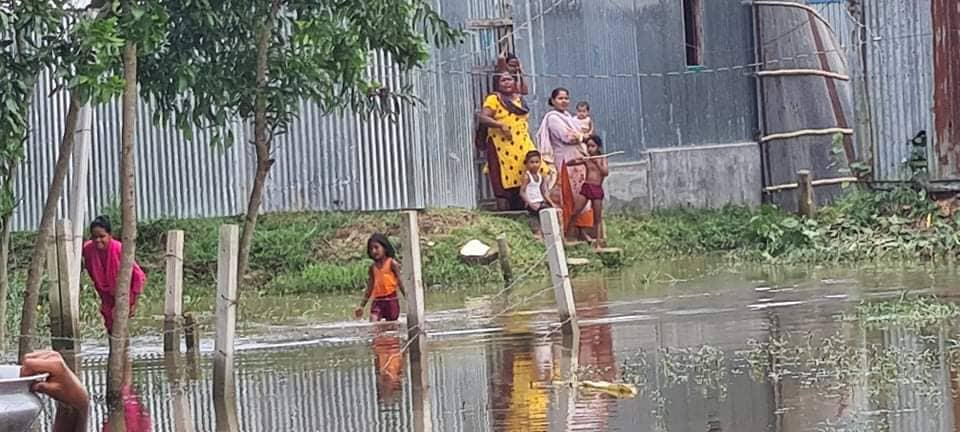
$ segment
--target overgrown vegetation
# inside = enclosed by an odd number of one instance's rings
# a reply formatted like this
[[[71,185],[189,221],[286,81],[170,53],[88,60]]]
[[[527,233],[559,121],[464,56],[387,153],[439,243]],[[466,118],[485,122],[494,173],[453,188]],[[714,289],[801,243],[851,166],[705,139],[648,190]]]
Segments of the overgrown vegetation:
[[[613,215],[607,221],[610,246],[624,249],[623,261],[627,264],[654,259],[718,253],[732,260],[786,263],[826,263],[952,259],[960,250],[960,222],[949,206],[940,205],[915,190],[901,189],[888,192],[851,191],[846,198],[823,210],[816,219],[803,219],[770,207],[755,209],[732,207],[715,210],[673,210],[644,215]],[[263,218],[255,239],[247,285],[262,295],[340,293],[359,294],[366,281],[366,240],[372,232],[385,232],[399,245],[399,216],[395,213],[302,213],[268,215]],[[435,291],[502,283],[498,265],[479,266],[463,264],[457,254],[464,242],[475,238],[493,246],[499,233],[508,234],[515,273],[520,274],[534,266],[544,266],[544,248],[532,235],[525,221],[508,219],[482,213],[459,210],[435,210],[421,215],[421,233],[426,285]],[[215,285],[218,226],[224,223],[241,223],[240,217],[196,220],[161,220],[140,224],[138,259],[148,273],[148,285],[141,303],[140,319],[162,313],[165,232],[174,229],[185,230],[185,301],[188,311],[208,310]],[[18,234],[13,237],[13,267],[20,275],[27,264],[31,242],[30,234]],[[585,245],[568,249],[568,256],[590,258],[592,262],[584,271],[603,271],[603,264]],[[99,323],[94,295],[84,295],[84,316]],[[545,273],[535,267],[531,274],[541,278]]]
[[[921,327],[951,320],[960,316],[960,309],[956,304],[943,302],[934,297],[923,296],[914,298],[908,298],[905,293],[899,299],[892,301],[874,302],[864,303],[858,306],[856,317],[846,318],[850,320],[856,320],[869,327],[883,327],[892,325],[916,327]]]

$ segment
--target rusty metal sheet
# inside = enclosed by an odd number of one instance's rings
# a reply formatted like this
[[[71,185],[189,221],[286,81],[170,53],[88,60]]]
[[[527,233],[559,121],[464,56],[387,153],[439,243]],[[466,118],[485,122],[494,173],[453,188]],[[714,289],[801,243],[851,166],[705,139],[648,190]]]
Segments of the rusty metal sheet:
[[[957,54],[960,50],[960,3],[955,0],[932,0],[934,56],[934,121],[935,133],[934,148],[936,163],[936,172],[940,178],[949,179],[960,178],[960,58]]]

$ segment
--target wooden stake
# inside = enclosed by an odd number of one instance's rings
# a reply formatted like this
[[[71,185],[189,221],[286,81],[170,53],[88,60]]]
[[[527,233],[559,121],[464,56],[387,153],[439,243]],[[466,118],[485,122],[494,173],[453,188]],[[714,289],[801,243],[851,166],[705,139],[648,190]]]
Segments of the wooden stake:
[[[564,234],[560,227],[558,210],[553,208],[540,211],[541,228],[543,232],[545,246],[547,249],[549,261],[549,267],[553,283],[556,301],[561,321],[563,335],[572,335],[579,332],[574,299],[563,241]]]
[[[239,230],[236,225],[224,225],[220,227],[219,240],[218,277],[216,307],[216,333],[214,359],[214,398],[221,398],[235,393],[234,372],[234,343],[236,320],[236,304],[238,279],[237,274],[238,264]]]
[[[72,224],[73,242],[73,251],[74,257],[71,268],[71,291],[74,298],[79,298],[80,290],[81,258],[85,225],[88,196],[87,190],[89,173],[92,129],[92,110],[90,104],[79,107],[73,157],[72,162],[73,167],[69,199],[69,218]]]
[[[79,365],[76,358],[80,348],[77,339],[79,335],[79,302],[72,292],[72,287],[74,283],[72,272],[74,258],[73,237],[70,220],[58,220],[53,234],[50,238],[51,242],[47,249],[47,257],[50,310],[51,334],[53,338],[52,345],[54,349],[61,353],[70,368],[76,373]]]
[[[811,219],[816,213],[816,204],[814,194],[814,190],[811,171],[807,170],[802,170],[797,172],[798,180],[798,213]]]
[[[166,280],[164,334],[164,352],[180,352],[180,330],[182,322],[182,288],[184,232],[179,230],[172,230],[167,233],[166,264]]]
[[[197,325],[192,315],[187,314],[183,316],[184,326],[184,334],[186,349],[187,353],[195,354],[199,351]]]
[[[418,215],[417,211],[404,211],[402,217],[401,237],[402,245],[402,276],[405,289],[408,308],[407,317],[408,339],[418,338],[410,346],[410,352],[418,355],[423,351],[425,333],[422,328],[425,311],[422,271],[422,260],[420,246]]]
[[[185,314],[183,318],[184,324],[184,336],[186,348],[186,364],[189,374],[194,380],[199,377],[198,363],[199,349],[199,332],[197,324],[191,314]]]
[[[497,237],[498,253],[498,257],[504,280],[505,286],[509,286],[512,282],[513,278],[513,273],[511,264],[509,247],[506,234],[501,234]]]

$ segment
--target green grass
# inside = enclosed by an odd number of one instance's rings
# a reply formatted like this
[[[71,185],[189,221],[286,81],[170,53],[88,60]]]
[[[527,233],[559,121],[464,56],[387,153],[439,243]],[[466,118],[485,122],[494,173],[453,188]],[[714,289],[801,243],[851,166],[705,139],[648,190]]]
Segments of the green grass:
[[[814,219],[799,218],[771,207],[755,209],[733,207],[711,210],[672,210],[643,215],[613,214],[607,220],[608,244],[625,250],[621,259],[608,263],[615,267],[656,259],[718,254],[732,260],[783,263],[835,263],[873,261],[891,262],[953,259],[960,251],[960,220],[952,215],[941,215],[935,203],[919,192],[903,189],[890,192],[852,192]],[[243,284],[245,290],[263,296],[341,293],[359,296],[366,282],[366,239],[374,232],[385,232],[395,243],[399,241],[399,218],[397,213],[294,213],[262,215],[254,240],[250,272]],[[536,240],[525,222],[473,211],[455,210],[431,210],[421,216],[424,281],[429,288],[441,292],[502,283],[498,264],[480,266],[463,264],[458,257],[458,249],[467,241],[476,238],[492,246],[500,233],[508,235],[514,271],[518,276],[528,270],[543,278],[544,247]],[[241,223],[239,217],[189,220],[160,220],[143,223],[139,226],[138,260],[148,273],[148,283],[137,315],[145,319],[162,314],[166,231],[175,229],[185,230],[184,284],[186,309],[209,313],[215,288],[218,229],[222,223]],[[20,233],[13,236],[12,263],[15,279],[7,322],[15,322],[20,302],[19,284],[29,261],[32,235]],[[592,265],[581,271],[606,271],[603,264],[586,245],[569,249],[568,256],[592,258]],[[86,320],[99,323],[96,296],[83,295],[83,315]]]

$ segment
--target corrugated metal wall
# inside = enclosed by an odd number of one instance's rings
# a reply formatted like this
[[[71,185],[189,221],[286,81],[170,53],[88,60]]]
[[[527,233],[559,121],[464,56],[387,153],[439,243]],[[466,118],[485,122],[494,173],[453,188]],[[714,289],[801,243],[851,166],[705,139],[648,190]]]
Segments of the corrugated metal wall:
[[[374,425],[387,426],[387,430],[412,431],[414,414],[408,362],[404,360],[404,384],[393,406],[384,404],[377,400],[377,376],[368,347],[350,347],[339,355],[333,365],[320,367],[316,357],[306,362],[265,360],[256,355],[243,356],[238,359],[237,384],[237,411],[242,430],[249,432],[308,431],[364,431]],[[490,422],[486,408],[488,397],[485,384],[489,378],[484,359],[485,347],[431,355],[428,371],[434,430],[479,431],[489,430]],[[134,379],[139,398],[151,418],[154,432],[175,432],[174,387],[162,356],[136,359]],[[192,420],[189,424],[197,432],[216,432],[214,400],[212,392],[212,369],[205,359],[199,367],[197,379],[186,384],[183,389]],[[106,385],[105,358],[87,362],[81,370],[81,378],[93,394],[102,394]],[[101,400],[92,407],[90,430],[100,430],[107,413]],[[41,414],[41,432],[50,430],[51,417]],[[187,370],[177,370],[176,374],[186,374]]]
[[[472,110],[457,94],[469,94],[469,76],[439,79],[435,73],[422,72],[406,76],[398,72],[384,55],[376,55],[369,74],[393,89],[413,80],[418,84],[422,105],[401,107],[401,114],[390,118],[370,117],[365,119],[353,114],[324,114],[313,103],[302,102],[300,118],[291,125],[289,132],[276,138],[273,155],[276,161],[265,190],[263,211],[348,210],[386,210],[426,207],[472,207],[476,205],[471,136]],[[141,219],[210,217],[240,214],[244,211],[255,166],[251,127],[238,122],[233,125],[237,143],[228,148],[212,148],[209,132],[196,130],[194,141],[188,141],[175,128],[153,126],[151,105],[142,100],[139,107],[136,152],[139,215]],[[26,161],[18,176],[16,193],[23,200],[14,218],[14,230],[31,230],[38,224],[57,155],[69,96],[62,91],[48,97],[57,84],[45,73],[38,86],[31,112],[32,132],[27,144]],[[93,135],[89,190],[88,214],[96,214],[118,202],[120,100],[96,107],[93,117]],[[63,199],[60,215],[68,202]]]
[[[920,131],[928,131],[928,137],[933,137],[933,63],[933,44],[930,0],[873,0],[864,2],[867,35],[866,54],[866,76],[871,113],[876,175],[878,179],[904,179],[910,174],[903,164],[910,154],[909,140]]]
[[[935,85],[934,106],[935,126],[934,159],[936,163],[936,173],[941,178],[960,179],[960,58],[956,55],[960,49],[960,8],[955,0],[933,0],[932,8],[934,41],[934,75]]]
[[[751,10],[738,0],[711,0],[703,2],[703,45],[704,67],[700,70],[686,67],[682,1],[604,0],[545,1],[533,0],[515,0],[513,10],[517,46],[528,72],[534,75],[532,93],[527,100],[534,109],[534,131],[545,110],[550,91],[555,87],[569,87],[574,102],[584,100],[591,102],[593,116],[608,149],[627,151],[627,156],[617,161],[637,160],[646,149],[694,145],[737,143],[755,140],[757,124],[755,85],[748,66],[754,61]],[[532,24],[521,29],[517,24],[533,20]]]
[[[274,157],[277,161],[268,180],[263,207],[264,211],[337,210],[386,210],[423,207],[472,207],[489,192],[486,179],[478,172],[473,147],[474,114],[498,50],[515,46],[533,83],[531,129],[535,132],[550,90],[556,86],[570,87],[576,100],[590,100],[601,132],[611,150],[624,150],[633,161],[648,148],[752,141],[756,127],[755,88],[747,65],[752,62],[752,23],[749,9],[737,0],[704,1],[704,71],[686,70],[684,59],[683,17],[680,2],[533,0],[434,0],[441,14],[456,26],[478,19],[513,18],[512,31],[510,25],[472,30],[467,43],[434,51],[425,70],[405,76],[390,67],[389,60],[378,55],[369,73],[395,89],[405,82],[413,82],[424,104],[405,108],[397,118],[361,120],[357,115],[327,115],[308,102],[303,104],[301,116],[275,144]],[[211,149],[207,133],[197,131],[195,141],[187,141],[174,128],[152,127],[150,105],[141,102],[137,138],[138,203],[141,219],[208,217],[243,213],[255,162],[249,125],[234,124],[237,143],[228,149]],[[46,75],[38,87],[31,121],[33,132],[28,143],[27,162],[17,182],[22,205],[14,219],[15,230],[31,230],[37,225],[59,145],[67,99],[63,92],[47,97],[56,84]],[[97,214],[116,202],[120,119],[119,101],[97,107],[94,117],[93,151],[89,189],[88,214]]]
[[[932,178],[955,179],[957,170],[951,166],[956,160],[951,143],[942,143],[956,126],[955,97],[949,96],[958,86],[956,73],[951,74],[957,51],[949,36],[957,31],[949,16],[956,13],[956,1],[934,2],[930,0],[875,0],[859,1],[855,4],[863,8],[864,62],[857,58],[859,42],[851,37],[859,25],[846,11],[852,3],[848,0],[807,0],[823,13],[842,39],[852,65],[858,66],[852,73],[862,74],[867,87],[856,94],[856,98],[866,98],[866,113],[858,113],[858,123],[865,125],[866,129],[858,129],[859,140],[864,141],[873,151],[875,178],[882,180],[907,179],[910,173],[903,163],[910,157],[911,148],[908,141],[921,131],[927,132]],[[938,88],[943,96],[938,104],[934,97]],[[937,61],[944,66],[939,74],[934,70]],[[938,105],[943,107],[941,112],[934,112]],[[859,66],[863,62],[866,74]],[[938,45],[943,53],[934,50]]]

